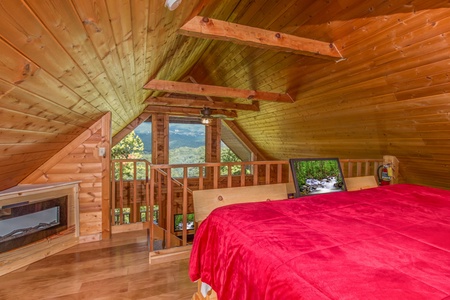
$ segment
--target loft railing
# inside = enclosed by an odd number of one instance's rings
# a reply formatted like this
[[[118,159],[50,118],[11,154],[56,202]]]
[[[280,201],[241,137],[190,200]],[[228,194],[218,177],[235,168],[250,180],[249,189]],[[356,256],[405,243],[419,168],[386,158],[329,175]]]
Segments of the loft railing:
[[[166,164],[154,165],[145,160],[132,159],[130,160],[112,160],[112,210],[114,214],[114,225],[134,224],[139,223],[147,225],[150,231],[150,240],[163,238],[163,248],[170,248],[176,246],[187,245],[191,240],[196,228],[190,226],[194,223],[187,219],[194,212],[192,195],[194,190],[269,184],[286,182],[290,181],[288,161],[268,161],[246,162],[187,164],[170,165]],[[181,217],[181,227],[174,224],[175,216]],[[150,242],[150,248],[152,252],[154,245]]]
[[[114,224],[119,226],[125,224],[140,224],[149,229],[150,241],[159,240],[165,249],[189,244],[196,228],[188,218],[194,212],[192,195],[195,190],[211,189],[292,182],[288,161],[267,161],[171,165],[167,164],[152,165],[147,160],[131,160],[112,160],[113,183],[112,188],[112,207],[114,214]],[[377,176],[378,167],[383,164],[383,159],[341,159],[340,163],[345,177],[355,177],[371,175]],[[181,218],[179,228],[175,222],[175,215]],[[150,251],[155,250],[153,242],[149,244]]]
[[[289,170],[287,161],[258,161],[253,162],[214,163],[169,165],[168,164],[152,165],[150,171],[150,215],[154,215],[154,208],[158,207],[160,212],[164,213],[165,222],[161,222],[165,231],[166,248],[172,248],[170,235],[175,233],[172,229],[177,225],[173,223],[174,215],[182,215],[182,229],[178,233],[181,238],[181,245],[188,245],[188,239],[195,231],[195,227],[192,229],[188,226],[188,215],[194,212],[193,208],[192,191],[197,190],[222,188],[288,182],[289,180]],[[192,220],[189,224],[195,225]],[[173,178],[175,172],[177,177]],[[171,181],[166,179],[171,177]],[[153,232],[149,235],[154,236]]]
[[[355,177],[368,176],[372,175],[377,178],[378,167],[383,164],[384,160],[382,159],[340,159],[341,168],[343,172],[344,178],[351,177]]]
[[[113,225],[120,225],[146,221],[150,220],[150,216],[148,212],[148,208],[150,204],[149,181],[150,169],[151,165],[147,160],[139,159],[117,159],[112,161],[111,165],[112,175],[112,182],[111,189],[112,199],[111,204],[113,215]]]

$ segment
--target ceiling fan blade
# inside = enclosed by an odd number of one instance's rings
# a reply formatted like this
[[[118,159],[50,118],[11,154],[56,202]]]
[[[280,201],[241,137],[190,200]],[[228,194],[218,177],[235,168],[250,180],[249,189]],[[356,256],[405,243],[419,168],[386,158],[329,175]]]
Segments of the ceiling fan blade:
[[[211,114],[211,117],[216,118],[226,118],[227,116],[223,114]]]

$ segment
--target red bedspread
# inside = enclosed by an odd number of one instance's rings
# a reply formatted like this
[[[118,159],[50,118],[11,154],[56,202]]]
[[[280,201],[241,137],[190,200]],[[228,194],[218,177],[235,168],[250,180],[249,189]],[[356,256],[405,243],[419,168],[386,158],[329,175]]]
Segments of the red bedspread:
[[[219,300],[260,299],[450,299],[450,192],[421,186],[401,184],[353,192],[347,192],[319,195],[290,200],[230,205],[214,210],[196,232],[190,263],[189,277],[194,281],[200,278],[217,292]]]

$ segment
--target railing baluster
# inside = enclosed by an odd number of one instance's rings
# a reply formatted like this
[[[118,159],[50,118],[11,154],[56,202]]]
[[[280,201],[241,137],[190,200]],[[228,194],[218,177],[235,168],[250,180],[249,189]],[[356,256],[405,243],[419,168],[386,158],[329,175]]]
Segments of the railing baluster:
[[[183,175],[184,173],[183,182],[183,201],[182,205],[183,215],[183,225],[182,238],[182,242],[183,246],[187,245],[187,217],[188,197],[188,180],[187,167],[184,167],[183,171],[184,169]]]
[[[149,182],[148,178],[149,170],[149,164],[147,163],[145,163],[145,173],[146,177],[145,184],[145,196],[146,210],[145,219],[148,223],[150,219],[150,215],[151,216],[153,215],[149,213],[150,203],[149,192]],[[151,220],[152,221],[153,217]],[[151,226],[151,223],[150,224]]]
[[[253,185],[256,185],[254,186],[258,185],[258,175],[259,177],[258,171],[259,167],[258,169],[258,165],[253,165]]]
[[[199,190],[203,190],[204,188],[204,174],[203,170],[204,170],[203,166],[200,166],[199,169]]]
[[[123,162],[120,162],[119,167],[119,208],[120,206],[119,215],[119,224],[124,224],[124,217],[123,212],[124,206],[124,197],[123,192],[124,188],[123,181]]]
[[[116,182],[115,173],[116,163],[114,162],[112,162],[111,173],[112,171],[111,179],[112,177],[111,196],[111,207],[112,219],[112,223],[114,226],[116,222],[115,218],[116,200],[117,199],[116,194]]]
[[[240,164],[241,168],[240,182],[240,186],[242,187],[246,185],[245,180],[245,166],[244,164]]]
[[[213,169],[213,188],[216,189],[218,188],[219,184],[219,179],[220,175],[219,166],[214,166]]]
[[[265,182],[266,184],[270,184],[271,175],[270,164],[266,164],[265,169]]]
[[[281,183],[282,181],[282,164],[277,164],[277,183]]]
[[[150,251],[151,253],[154,249],[154,230],[153,221],[155,198],[155,183],[154,179],[156,178],[155,173],[155,169],[151,168],[150,169],[150,217],[147,221],[149,222],[150,238]]]
[[[378,176],[378,168],[381,163],[382,165],[382,162],[378,163],[380,162],[375,162],[374,164],[374,168],[373,173],[377,180],[379,179]]]
[[[348,162],[348,177],[353,177],[353,164],[352,162]]]
[[[357,164],[357,176],[360,177],[361,175],[361,162],[358,161]]]
[[[133,215],[132,213],[133,219],[133,223],[137,222],[137,181],[137,164],[135,160],[133,163]]]
[[[172,214],[172,196],[173,192],[172,187],[172,180],[170,180],[171,176],[171,168],[167,168],[167,199],[166,204],[167,202],[166,213],[166,230],[165,234],[166,240],[166,248],[171,248],[171,234]]]
[[[227,167],[227,186],[228,188],[232,187],[232,167],[233,166],[229,165]]]

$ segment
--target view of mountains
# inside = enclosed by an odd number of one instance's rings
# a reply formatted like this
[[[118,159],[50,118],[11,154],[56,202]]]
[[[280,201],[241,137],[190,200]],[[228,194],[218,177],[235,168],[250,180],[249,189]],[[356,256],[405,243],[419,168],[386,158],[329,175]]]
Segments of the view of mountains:
[[[183,147],[197,148],[201,147],[205,145],[205,126],[201,124],[185,124],[171,123],[169,126],[169,147],[171,150]],[[136,134],[141,138],[144,144],[144,153],[147,154],[151,153],[152,149],[152,143],[151,122],[145,122],[140,125],[134,130]]]

